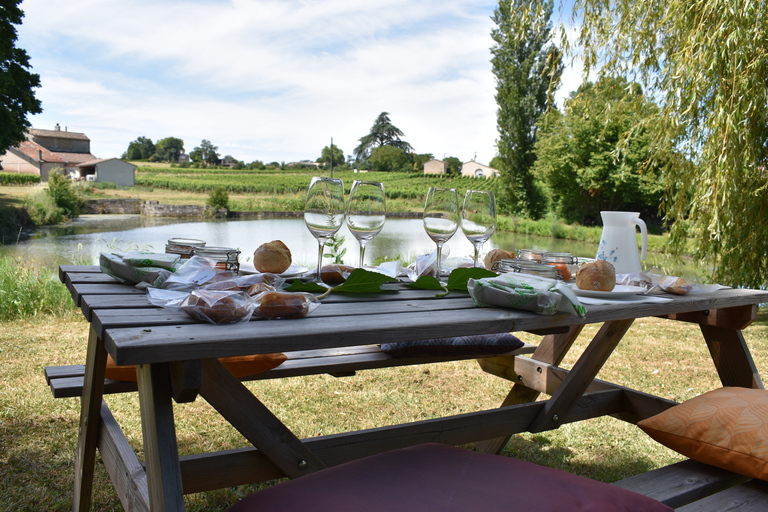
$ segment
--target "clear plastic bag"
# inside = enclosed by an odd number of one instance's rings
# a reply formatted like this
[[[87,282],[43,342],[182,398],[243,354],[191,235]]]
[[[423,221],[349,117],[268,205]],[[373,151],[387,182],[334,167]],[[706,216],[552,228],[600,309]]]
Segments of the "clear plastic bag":
[[[318,299],[312,294],[300,292],[296,293],[276,291],[272,292],[265,292],[254,297],[253,298],[257,306],[254,315],[259,318],[270,319],[289,319],[304,318],[314,310],[320,303]]]
[[[249,321],[257,305],[255,301],[244,292],[236,291],[204,290],[200,289],[191,292],[181,304],[180,308],[193,318],[215,324],[230,324]]]

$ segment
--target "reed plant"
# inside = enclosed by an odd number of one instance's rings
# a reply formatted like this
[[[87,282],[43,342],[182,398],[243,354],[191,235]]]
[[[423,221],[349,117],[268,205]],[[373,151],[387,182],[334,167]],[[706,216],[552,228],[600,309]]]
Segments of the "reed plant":
[[[56,271],[45,267],[37,268],[32,258],[16,258],[5,255],[0,255],[0,321],[28,318],[46,314],[64,315],[70,313],[74,308],[69,293],[59,280]]]

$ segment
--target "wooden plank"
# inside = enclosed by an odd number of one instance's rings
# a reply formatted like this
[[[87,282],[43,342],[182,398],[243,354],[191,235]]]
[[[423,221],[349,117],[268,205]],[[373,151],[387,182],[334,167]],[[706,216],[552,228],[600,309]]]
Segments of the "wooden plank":
[[[700,328],[705,339],[713,361],[724,386],[733,386],[760,389],[764,389],[760,375],[752,358],[741,331],[717,326],[701,325]]]
[[[294,478],[326,468],[325,464],[316,456],[236,378],[216,359],[202,360],[202,383],[199,394],[248,440],[268,457],[287,476]]]
[[[638,493],[657,500],[675,509],[719,492],[749,480],[748,477],[688,459],[680,462],[644,473],[613,483],[612,485]]]
[[[584,351],[569,373],[548,402],[541,414],[530,426],[530,432],[536,432],[557,428],[562,417],[566,417],[571,406],[575,401],[588,387],[631,325],[635,319],[627,319],[610,322],[606,322]]]
[[[101,273],[99,266],[87,265],[60,265],[59,268],[59,278],[62,283],[66,283],[66,275],[70,273]]]
[[[128,442],[106,403],[102,402],[101,413],[102,424],[99,434],[98,448],[104,465],[125,510],[140,512],[149,512],[148,486],[145,469],[138,460],[131,446]]]
[[[94,273],[95,272],[80,273],[70,272],[66,274],[64,283],[69,287],[74,284],[122,284],[118,280],[106,274],[100,272]]]
[[[743,484],[735,486],[703,499],[677,509],[678,512],[765,512],[768,508],[768,482],[755,479]]]
[[[742,330],[751,325],[756,318],[758,308],[756,304],[744,306],[707,310],[685,313],[678,313],[666,315],[664,317],[674,320],[699,324],[726,328],[738,330]]]
[[[137,369],[137,379],[142,428],[150,507],[153,512],[183,512],[184,508],[182,485],[175,432],[168,365],[164,364],[139,365]]]
[[[80,416],[77,451],[75,463],[75,472],[72,508],[73,512],[86,512],[90,510],[91,498],[102,401],[104,377],[106,365],[107,354],[103,344],[93,329],[90,328],[86,358],[86,368]]]

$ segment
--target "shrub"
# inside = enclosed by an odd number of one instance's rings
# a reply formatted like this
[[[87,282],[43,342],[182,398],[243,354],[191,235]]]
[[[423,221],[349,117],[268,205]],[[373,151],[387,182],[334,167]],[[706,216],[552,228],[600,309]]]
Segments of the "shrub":
[[[220,208],[228,209],[229,205],[229,196],[227,190],[223,187],[215,187],[210,192],[206,203],[207,205],[217,209],[222,209]]]
[[[71,218],[77,217],[85,206],[86,202],[79,191],[73,188],[69,179],[61,171],[55,170],[49,174],[47,194],[53,201],[57,207],[61,209],[64,216]]]

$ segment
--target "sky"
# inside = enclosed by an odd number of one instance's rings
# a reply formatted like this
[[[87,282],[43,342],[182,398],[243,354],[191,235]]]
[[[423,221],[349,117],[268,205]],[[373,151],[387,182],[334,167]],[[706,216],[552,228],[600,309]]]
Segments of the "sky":
[[[374,2],[355,0],[87,0],[64,2],[57,0],[24,0],[21,6],[25,13],[16,45],[29,53],[33,73],[40,74],[41,86],[36,92],[44,112],[28,117],[34,128],[51,129],[58,123],[62,130],[85,133],[91,139],[91,152],[99,158],[120,157],[131,142],[141,135],[155,142],[166,137],[181,138],[188,153],[206,139],[219,148],[220,157],[230,155],[241,161],[286,162],[317,159],[331,140],[349,156],[380,113],[385,111],[417,153],[431,153],[437,158],[453,156],[464,162],[474,159],[487,165],[496,154],[496,120],[495,83],[490,61],[495,0],[378,0]],[[581,82],[581,71],[567,66],[558,96],[559,102]]]

